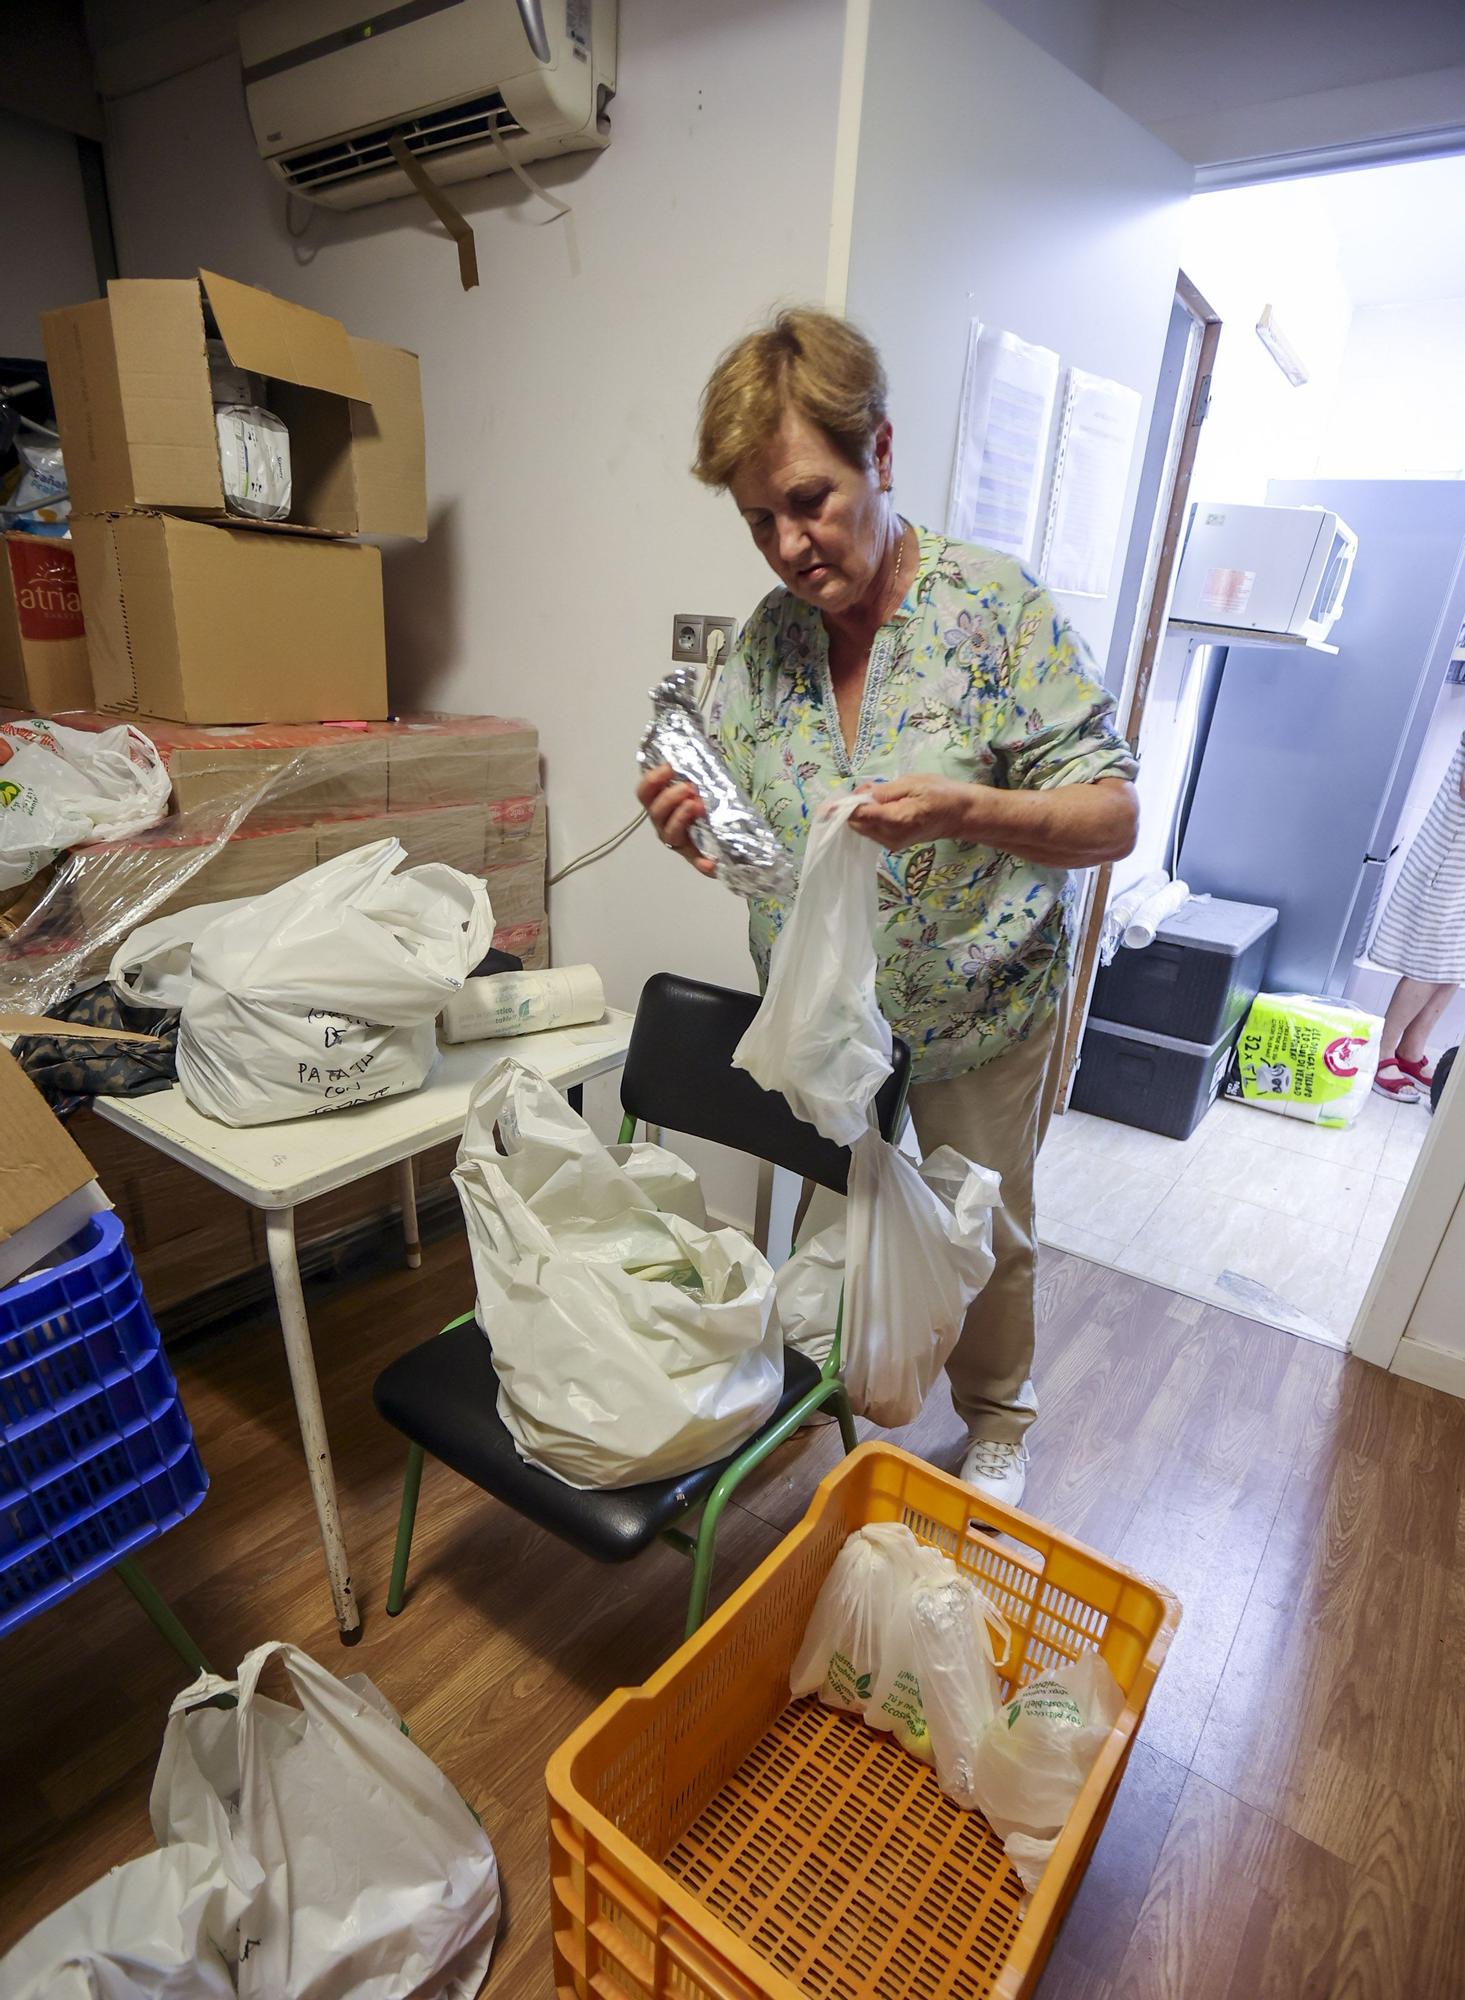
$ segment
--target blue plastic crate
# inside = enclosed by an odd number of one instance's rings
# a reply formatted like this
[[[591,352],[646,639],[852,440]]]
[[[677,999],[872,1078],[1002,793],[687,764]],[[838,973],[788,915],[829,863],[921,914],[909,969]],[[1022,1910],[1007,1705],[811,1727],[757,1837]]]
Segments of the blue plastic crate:
[[[156,1326],[147,1307],[115,1214],[93,1216],[54,1266],[0,1292],[0,1635],[184,1518],[199,1504],[208,1485]]]

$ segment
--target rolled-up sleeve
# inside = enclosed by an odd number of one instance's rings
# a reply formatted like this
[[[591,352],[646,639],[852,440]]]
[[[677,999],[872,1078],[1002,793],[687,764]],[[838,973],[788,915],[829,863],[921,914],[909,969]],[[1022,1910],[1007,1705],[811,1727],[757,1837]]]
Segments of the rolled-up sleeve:
[[[1023,599],[1008,643],[1005,697],[990,741],[1009,788],[1048,789],[1113,777],[1132,781],[1139,771],[1136,757],[1114,726],[1115,702],[1101,681],[1081,640],[1059,613],[1047,591],[1037,587]]]

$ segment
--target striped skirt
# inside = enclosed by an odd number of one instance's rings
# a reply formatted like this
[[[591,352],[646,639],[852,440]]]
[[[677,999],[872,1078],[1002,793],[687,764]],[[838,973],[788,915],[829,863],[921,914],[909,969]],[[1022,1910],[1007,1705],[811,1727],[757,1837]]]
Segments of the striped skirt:
[[[1427,816],[1411,844],[1398,877],[1379,918],[1368,955],[1379,966],[1419,980],[1465,984],[1465,801],[1461,797],[1461,781],[1465,766],[1465,741],[1463,737]]]

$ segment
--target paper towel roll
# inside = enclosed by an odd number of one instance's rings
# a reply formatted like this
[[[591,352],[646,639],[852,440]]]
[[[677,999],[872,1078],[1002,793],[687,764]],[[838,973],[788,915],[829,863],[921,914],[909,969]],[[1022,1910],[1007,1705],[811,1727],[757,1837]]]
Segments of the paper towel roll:
[[[1177,879],[1149,896],[1140,906],[1124,930],[1122,942],[1128,948],[1144,948],[1153,942],[1159,925],[1190,899],[1190,892],[1186,883]]]

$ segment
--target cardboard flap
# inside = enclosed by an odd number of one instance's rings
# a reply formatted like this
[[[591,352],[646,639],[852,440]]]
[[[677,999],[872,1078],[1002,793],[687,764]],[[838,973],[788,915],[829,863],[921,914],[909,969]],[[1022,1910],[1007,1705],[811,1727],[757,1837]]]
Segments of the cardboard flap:
[[[93,1179],[93,1168],[57,1120],[50,1107],[7,1050],[0,1050],[0,1127],[6,1138],[0,1157],[0,1244],[11,1238],[53,1206]]]
[[[227,351],[235,364],[252,372],[361,401],[370,401],[368,389],[344,328],[339,321],[212,272],[200,271],[200,279]]]
[[[425,444],[418,357],[409,350],[349,335],[351,347],[367,387],[370,408],[356,402],[351,409],[355,490],[360,529],[366,533],[409,536],[421,541],[427,536]]]

